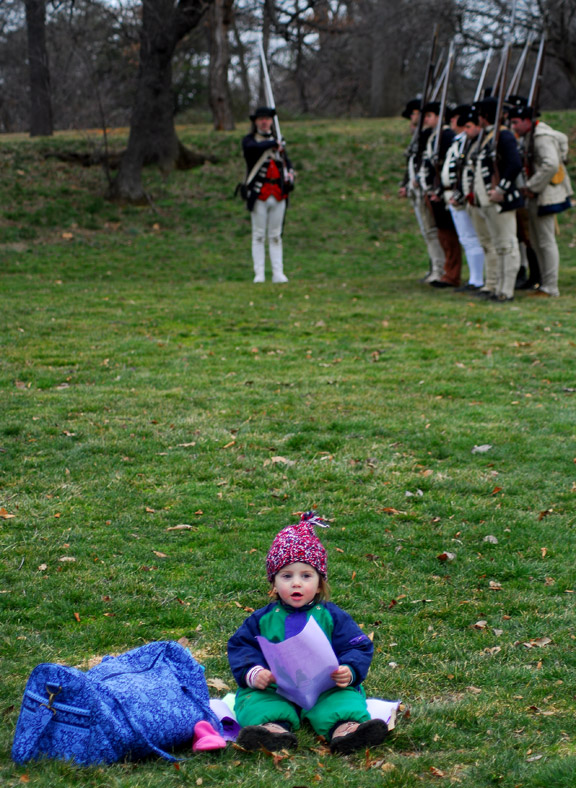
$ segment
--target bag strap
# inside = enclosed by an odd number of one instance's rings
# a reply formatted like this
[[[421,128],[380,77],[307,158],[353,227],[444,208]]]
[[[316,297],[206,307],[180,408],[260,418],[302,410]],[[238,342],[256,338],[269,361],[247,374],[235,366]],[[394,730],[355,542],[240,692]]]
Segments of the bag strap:
[[[165,751],[150,741],[136,720],[132,716],[128,714],[126,709],[124,706],[122,709],[131,726],[141,739],[150,749],[152,751],[161,757],[172,762],[177,762],[187,760],[187,758],[179,758]]]

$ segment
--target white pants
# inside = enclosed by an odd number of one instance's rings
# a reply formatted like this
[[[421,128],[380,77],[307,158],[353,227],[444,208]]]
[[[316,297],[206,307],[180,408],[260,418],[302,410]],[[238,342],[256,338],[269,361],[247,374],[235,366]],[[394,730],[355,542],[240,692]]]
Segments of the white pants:
[[[251,213],[252,229],[252,253],[254,268],[255,282],[263,282],[265,278],[265,248],[266,234],[268,235],[270,260],[272,271],[272,281],[278,283],[288,281],[283,272],[283,261],[282,232],[286,206],[286,200],[277,201],[275,197],[271,196],[264,200],[257,200]]]
[[[469,284],[478,287],[483,286],[484,253],[470,216],[465,208],[458,209],[452,205],[448,205],[458,237],[461,244],[464,249],[469,269]]]

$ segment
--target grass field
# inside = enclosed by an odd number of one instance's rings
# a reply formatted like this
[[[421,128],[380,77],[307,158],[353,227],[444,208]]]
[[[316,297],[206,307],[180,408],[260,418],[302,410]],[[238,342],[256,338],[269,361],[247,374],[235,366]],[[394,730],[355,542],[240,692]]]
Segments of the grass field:
[[[101,144],[97,134],[58,135],[52,140],[0,139],[0,604],[2,608],[0,782],[8,786],[139,788],[190,786],[284,787],[461,785],[473,788],[573,788],[576,765],[575,553],[576,539],[576,329],[576,220],[573,211],[560,216],[561,298],[536,300],[521,292],[512,304],[488,304],[419,284],[428,264],[410,207],[396,198],[406,140],[401,120],[289,123],[284,131],[299,178],[284,230],[287,285],[252,285],[248,214],[231,193],[243,174],[239,143],[242,133],[214,134],[205,126],[181,129],[183,141],[221,161],[162,180],[154,170],[145,175],[153,201],[149,208],[121,208],[106,202],[104,173],[44,158],[57,149],[91,150]],[[406,710],[388,743],[366,754],[334,758],[304,729],[299,750],[282,761],[229,749],[224,754],[195,756],[176,767],[163,761],[85,769],[54,761],[16,767],[9,758],[24,682],[40,661],[77,665],[154,640],[187,637],[210,682],[234,687],[225,652],[227,639],[247,615],[246,610],[267,604],[264,558],[275,532],[312,506],[332,524],[321,536],[328,551],[333,598],[373,635],[376,655],[366,685],[368,695],[402,699]],[[551,123],[576,137],[576,112],[546,116]]]

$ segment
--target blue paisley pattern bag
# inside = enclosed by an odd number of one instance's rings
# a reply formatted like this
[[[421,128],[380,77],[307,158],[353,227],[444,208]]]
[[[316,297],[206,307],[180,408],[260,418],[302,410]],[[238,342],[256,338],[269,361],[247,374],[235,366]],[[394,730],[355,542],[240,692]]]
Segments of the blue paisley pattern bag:
[[[18,764],[42,757],[70,759],[81,765],[115,762],[126,759],[133,760],[153,755],[172,760],[177,760],[168,750],[192,742],[195,724],[202,720],[208,721],[220,734],[223,728],[209,707],[209,694],[203,670],[187,649],[175,641],[151,643],[116,657],[107,657],[97,666],[86,672],[56,664],[40,664],[32,671],[26,686],[12,750],[12,757]]]

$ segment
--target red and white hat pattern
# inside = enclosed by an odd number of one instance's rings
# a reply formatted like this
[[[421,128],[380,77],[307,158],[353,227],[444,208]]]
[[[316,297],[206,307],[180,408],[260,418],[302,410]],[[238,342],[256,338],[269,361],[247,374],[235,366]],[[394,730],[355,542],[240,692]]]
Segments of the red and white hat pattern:
[[[299,562],[306,563],[314,567],[323,578],[327,579],[327,559],[326,550],[314,532],[314,526],[329,527],[326,523],[312,511],[301,514],[301,519],[298,524],[286,527],[276,535],[266,558],[266,567],[268,580],[272,582],[275,575],[280,569],[288,564]]]

